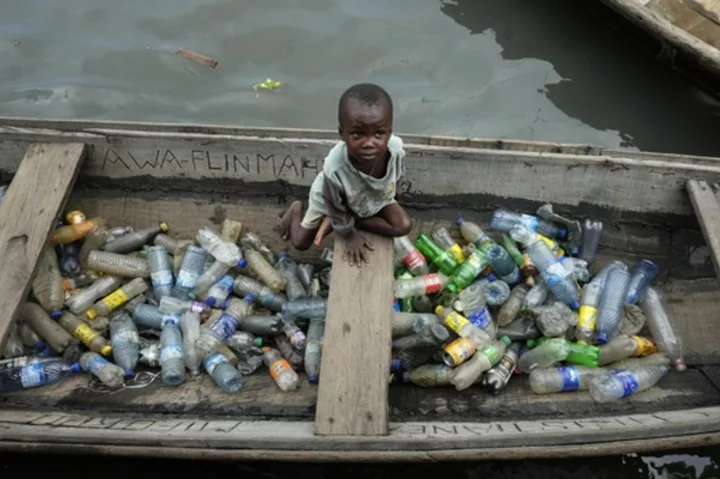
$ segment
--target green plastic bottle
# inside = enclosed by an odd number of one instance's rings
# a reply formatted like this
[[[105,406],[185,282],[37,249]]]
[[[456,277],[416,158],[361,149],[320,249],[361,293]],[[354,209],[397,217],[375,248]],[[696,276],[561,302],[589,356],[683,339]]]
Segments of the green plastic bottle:
[[[458,293],[472,283],[489,264],[489,263],[485,254],[482,250],[475,250],[463,263],[455,272],[450,279],[450,283],[447,287],[448,290],[454,293]]]
[[[580,365],[588,367],[598,367],[599,359],[599,348],[589,345],[582,345],[566,341],[570,351],[566,359],[566,363]],[[541,337],[536,339],[529,339],[527,342],[527,346],[531,348],[544,343],[554,338]]]
[[[503,232],[500,243],[507,251],[513,259],[518,267],[522,267],[524,262],[524,256],[519,250],[516,243],[510,236]]]
[[[401,312],[413,312],[412,300],[412,296],[408,298],[398,299],[399,306]],[[405,268],[399,268],[397,276],[396,274],[396,279],[410,279],[414,278],[413,274]]]
[[[444,250],[434,242],[430,236],[426,233],[421,233],[414,242],[415,245],[422,254],[434,264],[435,264],[442,273],[448,276],[452,275],[459,267],[457,260],[448,252]]]

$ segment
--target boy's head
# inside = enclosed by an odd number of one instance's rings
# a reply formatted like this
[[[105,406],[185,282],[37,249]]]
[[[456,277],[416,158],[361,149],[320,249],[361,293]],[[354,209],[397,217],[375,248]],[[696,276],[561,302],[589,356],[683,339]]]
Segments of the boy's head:
[[[356,160],[363,163],[373,163],[387,154],[387,145],[392,133],[393,111],[392,101],[388,93],[378,85],[367,83],[354,85],[345,91],[339,100],[338,111],[339,132],[341,137],[346,143],[349,154]]]

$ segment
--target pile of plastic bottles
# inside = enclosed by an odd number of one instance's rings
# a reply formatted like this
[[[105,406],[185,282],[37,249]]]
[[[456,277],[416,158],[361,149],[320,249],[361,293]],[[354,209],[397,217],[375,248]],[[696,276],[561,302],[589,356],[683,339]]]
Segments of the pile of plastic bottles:
[[[497,237],[491,238],[477,224],[458,218],[453,236],[444,226],[420,235],[413,241],[406,237],[395,238],[396,261],[395,304],[392,381],[413,383],[423,387],[453,386],[460,391],[477,384],[496,394],[517,374],[529,374],[529,385],[536,394],[588,390],[595,401],[612,401],[652,387],[669,371],[670,365],[680,371],[685,369],[681,341],[659,293],[650,285],[659,272],[654,262],[643,258],[630,267],[617,259],[602,266],[593,277],[591,272],[602,233],[602,223],[596,220],[575,221],[553,213],[552,205],[545,204],[533,216],[499,209],[492,213],[490,225]]]
[[[281,390],[288,391],[298,388],[298,371],[304,369],[310,382],[318,380],[327,301],[328,270],[316,275],[313,264],[297,264],[285,254],[275,256],[254,233],[242,233],[242,223],[225,219],[220,232],[202,227],[193,240],[176,240],[167,235],[168,225],[139,230],[126,226],[110,228],[102,217],[88,218],[80,211],[70,212],[56,227],[42,253],[27,302],[23,304],[18,321],[9,336],[0,365],[0,393],[50,384],[84,370],[107,388],[119,388],[136,377],[138,369],[158,372],[163,384],[180,385],[190,376],[206,372],[224,392],[236,392],[243,388],[244,378],[264,365]]]

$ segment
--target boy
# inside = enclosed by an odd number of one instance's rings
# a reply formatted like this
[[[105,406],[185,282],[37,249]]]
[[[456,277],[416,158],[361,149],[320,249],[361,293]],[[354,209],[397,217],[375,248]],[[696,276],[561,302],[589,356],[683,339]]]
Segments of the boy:
[[[359,267],[367,258],[366,248],[372,250],[373,246],[358,230],[365,231],[388,237],[406,236],[412,230],[412,219],[397,202],[397,184],[404,173],[403,158],[405,154],[401,140],[392,134],[393,110],[392,100],[384,89],[374,84],[357,84],[345,91],[340,99],[338,109],[339,133],[342,141],[332,148],[325,160],[323,170],[316,178],[311,187],[307,212],[302,216],[302,203],[296,200],[282,217],[279,228],[283,238],[291,240],[294,247],[299,250],[306,250],[311,246],[325,216],[329,217],[334,231],[345,238],[346,246],[342,258]]]

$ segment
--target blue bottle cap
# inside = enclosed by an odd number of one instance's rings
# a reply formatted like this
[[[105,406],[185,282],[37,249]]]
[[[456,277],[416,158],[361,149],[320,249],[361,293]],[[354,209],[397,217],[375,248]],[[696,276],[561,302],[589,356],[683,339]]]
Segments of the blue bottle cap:
[[[491,273],[487,275],[487,279],[491,282],[493,282],[497,280],[497,276],[493,273]]]
[[[318,384],[319,380],[319,375],[311,374],[313,375],[308,374],[307,377],[309,383],[312,384]]]
[[[563,227],[562,226],[559,230],[558,234],[558,238],[562,240],[566,239],[567,237],[567,228]]]
[[[58,309],[55,309],[50,312],[50,316],[51,318],[56,320],[60,318],[62,315],[62,311]]]
[[[396,298],[393,302],[393,310],[396,311],[400,311],[400,307],[399,303],[397,299]],[[285,305],[283,305],[283,310],[285,309]]]
[[[216,302],[216,298],[211,296],[212,297],[208,297],[205,302],[208,306],[212,308],[215,306]]]
[[[229,305],[231,299],[232,298],[228,297],[220,304],[219,309],[226,310]]]
[[[572,247],[570,250],[570,254],[573,256],[577,256],[579,253],[580,249],[577,247]]]
[[[608,338],[607,334],[603,333],[598,333],[595,339],[597,343],[601,344],[605,344],[608,342]]]
[[[571,310],[576,311],[580,309],[581,304],[579,301],[575,300],[569,305],[571,309]]]
[[[127,378],[133,378],[135,375],[134,371],[131,369],[129,369],[125,371],[124,377]]]
[[[256,299],[255,295],[251,294],[247,294],[244,299],[249,303],[253,303],[257,300]]]
[[[278,259],[280,260],[288,257],[288,253],[286,252],[281,252],[280,254],[279,252]]]
[[[36,352],[42,352],[47,346],[45,342],[41,340],[40,340],[33,346],[33,350]]]
[[[76,362],[72,364],[71,367],[72,372],[77,373],[78,373],[82,372],[82,368],[79,362]]]
[[[243,258],[242,258],[237,262],[237,266],[242,269],[246,268],[247,264],[247,261]]]
[[[464,219],[462,217],[458,217],[455,224],[458,226],[462,225],[464,223]]]
[[[401,361],[398,359],[392,359],[391,362],[391,372],[395,372],[397,373],[402,372],[402,368]]]

